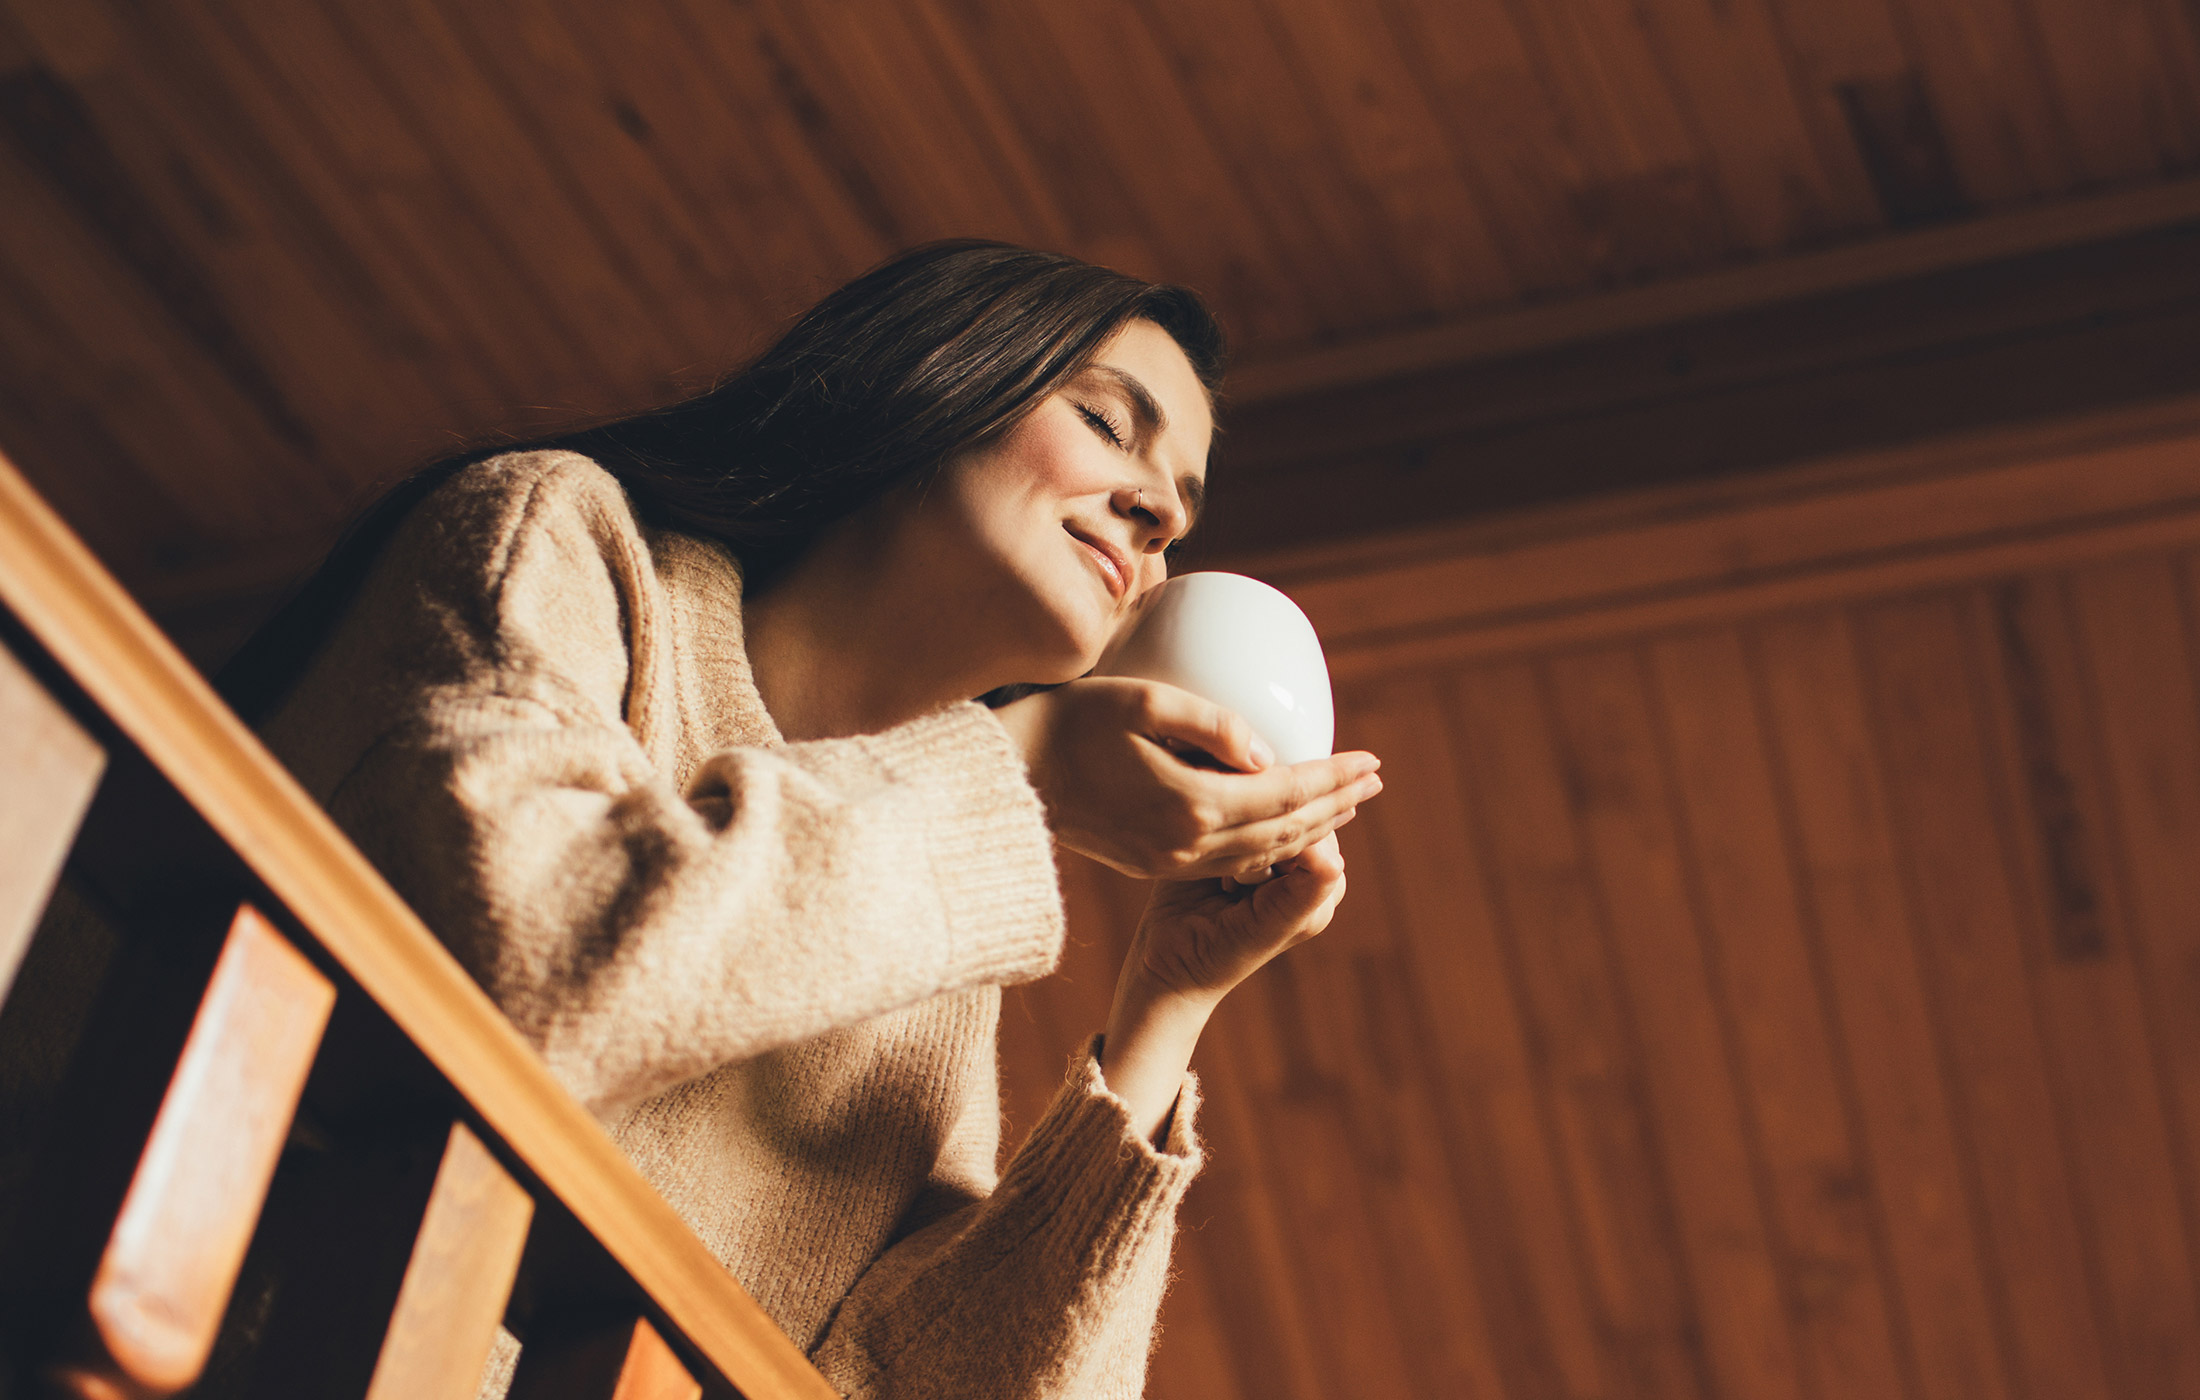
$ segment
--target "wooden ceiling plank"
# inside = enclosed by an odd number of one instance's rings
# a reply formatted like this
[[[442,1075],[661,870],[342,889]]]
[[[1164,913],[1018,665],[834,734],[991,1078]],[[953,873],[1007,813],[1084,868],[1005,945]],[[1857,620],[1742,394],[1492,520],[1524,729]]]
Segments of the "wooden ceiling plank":
[[[1387,254],[1412,272],[1424,314],[1440,315],[1515,298],[1523,290],[1500,231],[1465,178],[1449,137],[1408,72],[1396,35],[1375,0],[1313,0],[1269,9],[1271,21],[1282,33],[1285,49],[1322,117],[1370,191],[1387,227]]]
[[[2083,186],[2065,115],[2057,108],[2050,79],[2015,0],[1890,0],[1920,59],[1923,76],[1945,128],[1963,186],[1980,205],[1990,207],[2023,203]]]
[[[489,209],[445,173],[425,144],[413,115],[398,107],[366,56],[321,4],[224,4],[212,10],[247,66],[263,73],[270,107],[287,113],[302,163],[316,165],[357,193],[366,210],[365,230],[413,269],[427,295],[462,332],[452,352],[480,356],[507,396],[494,405],[474,405],[465,421],[476,430],[507,415],[515,404],[545,402],[591,390],[602,397],[610,382],[594,346],[564,314],[562,301],[537,282],[512,252]]]
[[[175,9],[172,23],[187,26],[240,113],[295,184],[295,197],[343,248],[389,305],[394,324],[382,333],[398,354],[425,366],[424,373],[440,394],[449,421],[465,422],[480,414],[482,402],[512,402],[517,395],[516,385],[501,373],[496,352],[454,313],[450,302],[387,232],[373,196],[342,176],[341,159],[263,56],[241,44],[237,27],[216,8],[193,6]]]
[[[749,56],[745,66],[729,69],[720,35],[700,33],[677,0],[613,6],[558,0],[557,8],[626,106],[614,114],[647,133],[646,154],[683,197],[708,235],[735,246],[763,311],[760,324],[740,328],[757,337],[806,306],[824,288],[875,261],[882,251],[876,238],[836,195],[819,189],[815,164],[786,149],[792,122]],[[720,8],[721,27],[745,22]],[[797,164],[812,172],[809,180],[790,173]]]
[[[2193,967],[2200,967],[2200,864],[2189,857],[2200,841],[2200,733],[2191,720],[2200,710],[2200,572],[2189,553],[2184,559],[2159,555],[2096,566],[2075,573],[2071,587],[2083,682],[2104,759],[2111,811],[2111,852],[2130,915],[2130,955],[2146,1009],[2145,1022],[2157,1063],[2175,1149],[2170,1153],[2182,1195],[2181,1232],[2189,1258],[2200,1260],[2200,1020],[2190,1014]]]
[[[1570,795],[1621,988],[1618,999],[1639,1054],[1680,1247],[1713,1394],[1799,1400],[1806,1394],[1761,1167],[1736,1072],[1731,1009],[1717,996],[1704,940],[1697,876],[1677,824],[1668,765],[1655,731],[1644,650],[1633,645],[1550,659],[1546,668]]]
[[[2004,1337],[2014,1370],[2027,1392],[2103,1400],[2110,1394],[2064,1142],[2056,1117],[2030,975],[2024,964],[2002,833],[1995,828],[1988,739],[1981,731],[1980,679],[1956,596],[1943,593],[1858,609],[1862,647],[1873,681],[1876,729],[1897,840],[1902,844],[1944,1054],[1952,1067],[1973,1198],[1981,1216]]]
[[[2131,920],[2114,864],[2111,814],[2101,769],[2100,738],[2083,694],[2068,576],[2034,574],[1967,595],[1964,623],[1982,685],[1988,743],[2000,758],[1996,798],[2035,989],[2036,1009],[2070,1167],[2113,1395],[2166,1398],[2200,1390],[2200,1294],[2187,1245],[2172,1146],[2133,953]]]
[[[243,401],[229,379],[213,370],[131,276],[98,255],[89,241],[75,234],[72,219],[4,146],[0,146],[0,259],[13,269],[36,270],[16,280],[24,295],[34,297],[48,324],[68,326],[83,352],[74,384],[96,385],[103,416],[172,498],[186,504],[196,538],[229,540],[310,530],[319,511],[302,497],[295,478],[309,474],[303,464],[288,460],[296,449],[273,435],[255,406]]]
[[[2164,52],[2153,6],[2146,0],[2027,0],[2025,11],[2070,135],[2084,182],[2091,184],[2132,184],[2200,167],[2200,140],[2167,66],[2191,58],[2191,49],[2174,58]]]
[[[449,10],[451,23],[489,83],[543,153],[543,162],[576,207],[587,210],[644,304],[692,358],[683,371],[703,378],[725,368],[743,346],[746,328],[767,320],[756,276],[735,244],[707,230],[680,189],[665,179],[652,156],[653,132],[619,116],[627,96],[609,83],[600,46],[583,42],[562,16],[538,0],[470,0]]]
[[[1711,1394],[1696,1318],[1676,1238],[1671,1196],[1641,1073],[1642,1053],[1626,1020],[1569,794],[1569,783],[1540,674],[1521,663],[1476,669],[1459,677],[1454,694],[1465,776],[1512,966],[1517,968],[1533,1041],[1543,1049],[1538,1068],[1599,1330],[1623,1392],[1653,1400]]]
[[[576,206],[534,138],[490,85],[436,0],[365,4],[358,0],[321,0],[350,49],[402,112],[456,202],[478,208],[498,245],[534,286],[610,385],[631,405],[662,398],[668,371],[695,358],[694,348],[677,345],[631,274],[621,250],[607,241],[593,212]]]
[[[1370,190],[1339,152],[1331,125],[1318,120],[1272,29],[1266,9],[1249,0],[1209,0],[1197,9],[1163,0],[1137,0],[1139,11],[1174,60],[1180,83],[1222,159],[1240,180],[1250,206],[1269,229],[1279,258],[1275,276],[1305,303],[1313,337],[1321,340],[1358,324],[1405,324],[1417,315],[1415,292],[1400,262],[1386,255],[1385,238]]]
[[[1327,933],[1290,954],[1327,994],[1305,999],[1307,1017],[1328,1023],[1340,1054],[1330,1066],[1364,1208],[1382,1264],[1379,1280],[1409,1380],[1408,1395],[1501,1395],[1514,1388],[1507,1381],[1476,1261],[1469,1219],[1439,1126],[1441,1091],[1428,1070],[1431,1041],[1402,950],[1403,934],[1388,903],[1388,882],[1363,879],[1353,897],[1341,904]],[[1372,827],[1355,822],[1338,833],[1346,860],[1366,871],[1375,865],[1380,842]]]
[[[1171,55],[1124,0],[1109,0],[1105,5],[1024,7],[1043,33],[1033,36],[1033,60],[1054,78],[1053,90],[1074,92],[1087,150],[1096,152],[1129,177],[1126,186],[1152,234],[1159,265],[1124,269],[1142,276],[1164,276],[1190,284],[1210,300],[1240,343],[1307,343],[1314,323],[1307,307],[1260,275],[1276,261],[1271,234],[1209,138],[1173,75]]]
[[[1383,0],[1404,67],[1426,95],[1485,208],[1523,292],[1532,295],[1595,284],[1607,271],[1586,237],[1573,207],[1590,183],[1574,126],[1559,110],[1508,7],[1488,0],[1452,5],[1424,0]]]
[[[145,203],[157,234],[207,280],[207,292],[233,322],[243,346],[311,437],[310,458],[319,470],[296,478],[320,489],[307,505],[325,518],[343,511],[380,457],[422,440],[451,414],[436,377],[424,364],[425,336],[400,312],[330,219],[267,144],[195,34],[162,19],[131,24],[117,14],[115,24],[128,38],[117,46],[112,67],[78,80],[78,87]],[[84,0],[83,10],[105,9],[100,0]],[[213,357],[228,372],[228,356]]]
[[[1738,629],[1718,628],[1650,644],[1655,707],[1670,756],[1672,780],[1720,1004],[1730,1021],[1752,1134],[1775,1224],[1784,1293],[1795,1327],[1805,1396],[1902,1396],[1908,1387],[1872,1198],[1872,1175],[1858,1145],[1859,1127],[1805,916],[1799,866],[1790,850],[1758,701],[1759,676]]]
[[[1765,0],[1684,0],[1645,11],[1647,31],[1681,108],[1709,152],[1740,245],[1757,254],[1775,253],[1877,230],[1883,222],[1875,199],[1852,160],[1831,165],[1823,160]]]
[[[960,35],[960,43],[997,88],[1000,104],[1025,135],[1052,200],[1066,221],[1070,251],[1139,275],[1155,275],[1166,265],[1146,203],[1135,191],[1135,176],[1143,173],[1138,162],[1121,160],[1119,146],[1106,140],[1092,108],[1077,85],[1069,81],[1065,57],[1030,7],[994,0],[939,0],[937,14]]]
[[[1360,813],[1376,860],[1355,866],[1348,905],[1372,884],[1379,886],[1405,977],[1417,994],[1412,1011],[1427,1048],[1418,1063],[1439,1096],[1435,1116],[1467,1218],[1465,1267],[1475,1270],[1491,1348],[1505,1377],[1504,1395],[1588,1396],[1612,1393],[1568,1222],[1534,1065],[1536,1055],[1518,999],[1516,974],[1506,958],[1463,794],[1452,712],[1437,678],[1411,671],[1339,697],[1353,741],[1389,758],[1384,797]]]
[[[1643,12],[1622,0],[1569,0],[1559,5],[1507,0],[1552,91],[1558,93],[1568,121],[1581,133],[1592,180],[1575,203],[1588,237],[1615,279],[1625,281],[1680,272],[1728,260],[1734,250],[1734,235],[1705,152],[1650,55]]]
[[[1915,1395],[2007,1400],[2014,1395],[1989,1296],[1989,1262],[1967,1201],[1970,1188],[1958,1146],[1948,1065],[1934,1027],[1940,1013],[1927,991],[1917,927],[1903,883],[1858,656],[1845,614],[1823,609],[1754,625],[1747,630],[1771,742],[1785,826],[1794,839],[1806,913],[1817,944],[1868,1171],[1865,1207],[1873,1214],[1894,1281],[1895,1323]]]

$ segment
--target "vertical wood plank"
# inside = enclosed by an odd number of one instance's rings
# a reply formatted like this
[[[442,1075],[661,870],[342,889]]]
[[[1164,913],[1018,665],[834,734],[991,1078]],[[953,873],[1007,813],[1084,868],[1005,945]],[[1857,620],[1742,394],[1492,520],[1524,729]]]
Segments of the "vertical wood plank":
[[[1782,1269],[1810,1394],[1821,1400],[1903,1395],[1912,1382],[1898,1353],[1868,1170],[1859,1146],[1787,840],[1749,660],[1738,632],[1722,630],[1656,643],[1651,649],[1661,719],[1672,750],[1674,787],[1682,808],[1718,990],[1741,1051],[1739,1065],[1781,1243]]]
[[[1723,1010],[1713,996],[1694,892],[1650,709],[1641,653],[1631,647],[1555,659],[1548,666],[1569,795],[1584,840],[1643,1064],[1661,1152],[1668,1173],[1684,1267],[1692,1284],[1716,1393],[1800,1399],[1804,1392],[1772,1246],[1750,1134],[1739,1099]]]
[[[1856,1106],[1885,1247],[1896,1283],[1896,1335],[1914,1367],[1916,1394],[1935,1400],[2001,1400],[2012,1393],[1952,1115],[1949,1083],[1900,867],[1864,685],[1845,617],[1828,611],[1758,625],[1751,636],[1788,827],[1794,834],[1808,919],[1819,940],[1848,1087]]]
[[[1997,802],[1967,641],[1955,599],[1942,596],[1861,609],[1859,630],[1869,662],[1893,827],[1904,853],[1937,1014],[1960,1088],[1959,1111],[1968,1135],[1970,1177],[1989,1245],[2014,1357],[2025,1387],[2047,1393],[2104,1400],[2109,1392],[2095,1310],[2097,1281],[2083,1247],[2061,1127],[2057,1120],[2006,848],[1996,821]]]
[[[5,999],[107,760],[104,751],[65,711],[5,645],[0,645],[0,1002]]]
[[[700,1400],[702,1387],[647,1320],[638,1316],[610,1326],[559,1328],[539,1319],[523,1349],[507,1400]]]
[[[1565,772],[1535,669],[1518,663],[1477,670],[1459,678],[1453,698],[1479,847],[1485,849],[1510,961],[1517,968],[1566,1190],[1616,1388],[1644,1397],[1698,1397],[1713,1393],[1701,1330],[1679,1257],[1667,1169],[1658,1153],[1641,1052],[1626,1021],[1586,860],[1579,846]]]
[[[1434,679],[1412,675],[1345,699],[1353,732],[1368,749],[1388,757],[1385,794],[1360,812],[1374,861],[1354,864],[1347,905],[1378,887],[1423,1044],[1416,1071],[1436,1081],[1438,1128],[1450,1160],[1469,1247],[1449,1268],[1472,1268],[1506,1395],[1599,1396],[1611,1389],[1547,1128],[1533,1042],[1491,903],[1484,853],[1477,849],[1461,785],[1459,747],[1444,697]]]
[[[92,1282],[88,1303],[92,1354],[62,1361],[55,1372],[75,1393],[96,1397],[108,1386],[139,1396],[171,1395],[195,1381],[208,1356],[334,1000],[333,984],[249,905],[237,912]]]
[[[468,1400],[475,1392],[515,1279],[533,1212],[533,1200],[464,1124],[453,1124],[367,1391],[367,1400]]]
[[[2200,631],[2193,626],[2200,607],[2200,569],[2188,573],[2169,557],[2100,566],[2077,574],[2072,586],[2089,696],[2095,709],[2114,801],[2116,851],[2130,910],[2132,947],[2174,1133],[2174,1162],[2183,1195],[2187,1250],[2200,1258],[2200,1019],[2191,1012],[2200,1002],[2200,863],[2192,855],[2200,846]]]

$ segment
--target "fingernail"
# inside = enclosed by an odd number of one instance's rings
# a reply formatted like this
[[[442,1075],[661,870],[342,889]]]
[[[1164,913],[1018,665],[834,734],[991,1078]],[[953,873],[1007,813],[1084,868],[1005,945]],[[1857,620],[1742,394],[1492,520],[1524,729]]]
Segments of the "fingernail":
[[[1254,737],[1250,747],[1250,754],[1258,768],[1265,768],[1273,764],[1276,756],[1271,747],[1260,738]]]

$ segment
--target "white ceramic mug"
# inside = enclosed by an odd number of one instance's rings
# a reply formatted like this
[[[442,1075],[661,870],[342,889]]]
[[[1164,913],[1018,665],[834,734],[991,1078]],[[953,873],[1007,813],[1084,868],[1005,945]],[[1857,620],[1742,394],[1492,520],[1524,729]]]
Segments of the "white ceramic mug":
[[[1167,580],[1146,604],[1134,632],[1102,660],[1097,672],[1170,683],[1236,712],[1288,764],[1331,755],[1334,736],[1333,703],[1326,660],[1311,622],[1286,594],[1253,578],[1222,572],[1196,572]]]

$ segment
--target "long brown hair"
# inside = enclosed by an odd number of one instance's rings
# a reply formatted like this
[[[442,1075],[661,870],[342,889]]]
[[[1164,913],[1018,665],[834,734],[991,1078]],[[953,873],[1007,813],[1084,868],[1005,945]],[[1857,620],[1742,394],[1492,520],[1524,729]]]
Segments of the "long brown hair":
[[[323,563],[218,673],[216,686],[248,723],[263,720],[286,695],[407,514],[465,466],[506,452],[564,448],[591,457],[621,481],[638,515],[652,524],[721,540],[740,558],[750,588],[766,583],[830,526],[886,491],[1008,430],[1055,388],[1082,369],[1113,333],[1133,318],[1153,321],[1176,340],[1211,397],[1219,390],[1225,355],[1224,334],[1198,295],[1185,288],[1148,282],[1063,255],[990,242],[959,240],[925,245],[894,257],[822,299],[757,359],[700,395],[654,410],[539,439],[487,443],[437,462],[401,482],[360,516]]]

